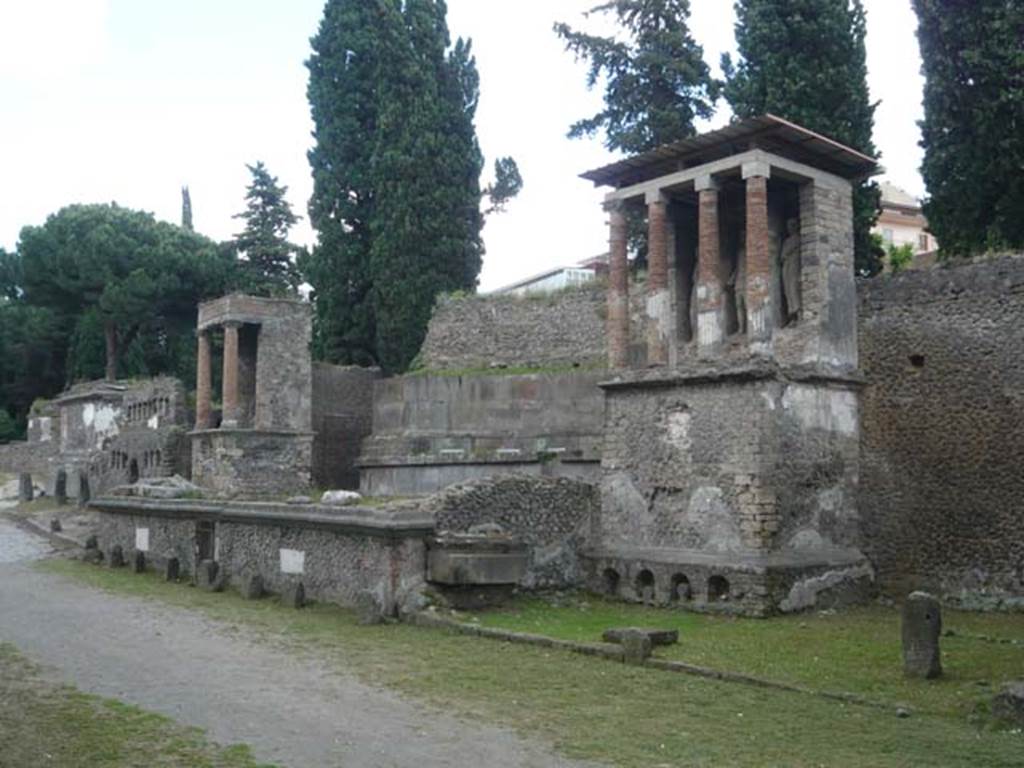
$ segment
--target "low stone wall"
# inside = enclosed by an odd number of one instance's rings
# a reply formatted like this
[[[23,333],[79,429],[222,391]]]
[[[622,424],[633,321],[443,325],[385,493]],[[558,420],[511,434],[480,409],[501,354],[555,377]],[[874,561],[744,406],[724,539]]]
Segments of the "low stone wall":
[[[475,525],[494,523],[523,540],[529,547],[529,562],[527,574],[519,585],[527,589],[550,588],[571,588],[583,582],[580,554],[585,545],[593,517],[599,506],[598,490],[593,484],[562,478],[541,478],[518,475],[469,482],[454,486],[430,498],[422,508],[433,516],[438,532],[465,532]]]
[[[185,573],[194,575],[200,543],[199,527],[206,526],[214,549],[209,553],[220,565],[229,586],[239,584],[244,576],[259,574],[266,589],[277,594],[296,582],[301,582],[308,598],[356,608],[369,596],[386,616],[416,606],[424,584],[426,550],[425,538],[432,529],[431,521],[412,509],[328,508],[314,505],[292,506],[246,502],[164,501],[137,499],[100,499],[94,505],[99,511],[99,548],[105,553],[119,545],[129,559],[134,551],[142,550],[150,564],[161,568],[170,557],[176,557]]]
[[[316,362],[313,366],[312,396],[314,441],[313,446],[313,481],[317,487],[352,489],[359,488],[359,473],[356,465],[362,441],[371,432],[372,426],[374,382],[381,377],[381,369],[352,366],[337,366]]]
[[[312,480],[312,433],[278,432],[237,429],[219,429],[192,433],[192,480],[196,485],[222,494],[260,496],[274,496],[309,490]]]
[[[432,493],[456,482],[498,474],[522,473],[595,479],[599,462],[604,398],[597,384],[605,374],[601,371],[584,371],[514,375],[415,375],[379,381],[375,385],[373,434],[364,441],[360,461],[362,492],[368,495],[406,495]]]
[[[523,296],[499,295],[446,296],[440,298],[432,316],[418,360],[425,369],[487,368],[493,365],[541,367],[559,365],[603,365],[606,357],[605,336],[606,297],[604,284],[594,283],[552,294]]]
[[[869,382],[862,398],[862,467],[859,506],[867,551],[877,567],[882,587],[900,594],[922,587],[969,606],[1024,605],[1024,338],[1024,259],[1009,257],[872,279],[860,284],[860,362]]]

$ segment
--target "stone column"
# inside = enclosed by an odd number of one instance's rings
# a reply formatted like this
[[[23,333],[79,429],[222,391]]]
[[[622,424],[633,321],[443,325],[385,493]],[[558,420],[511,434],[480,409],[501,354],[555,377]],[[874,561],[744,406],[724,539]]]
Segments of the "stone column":
[[[719,186],[710,175],[695,179],[695,189],[699,196],[698,229],[697,306],[697,322],[696,337],[701,348],[714,347],[723,339],[722,314],[722,289],[720,277]]]
[[[771,336],[773,319],[771,301],[772,260],[770,250],[768,215],[768,180],[770,176],[770,168],[767,163],[755,162],[742,165],[742,174],[746,184],[746,253],[745,288],[748,336],[753,341],[767,340]]]
[[[239,323],[224,323],[224,330],[222,407],[223,411],[222,426],[229,428],[238,427],[240,418],[239,409]]]
[[[647,325],[647,361],[649,365],[665,365],[668,361],[668,333],[671,323],[670,295],[668,290],[667,203],[665,196],[658,191],[647,196],[648,217]]]
[[[616,202],[605,205],[609,215],[609,243],[610,253],[607,327],[609,367],[614,369],[628,367],[629,357],[629,296],[627,246],[627,224],[622,202]]]
[[[210,335],[208,331],[199,331],[198,339],[196,398],[196,430],[203,430],[212,428],[212,369]]]

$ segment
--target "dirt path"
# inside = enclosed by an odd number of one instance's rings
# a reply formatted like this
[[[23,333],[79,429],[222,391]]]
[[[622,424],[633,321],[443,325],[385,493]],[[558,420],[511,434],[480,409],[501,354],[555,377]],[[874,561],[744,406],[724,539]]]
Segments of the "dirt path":
[[[335,766],[372,768],[450,766],[522,767],[579,766],[502,729],[460,721],[405,700],[388,691],[372,688],[328,665],[294,657],[269,645],[252,642],[225,627],[186,610],[92,590],[33,569],[29,561],[45,552],[43,541],[0,520],[0,641],[10,642],[84,691],[115,698],[202,728],[218,743],[248,743],[258,759],[296,768]]]

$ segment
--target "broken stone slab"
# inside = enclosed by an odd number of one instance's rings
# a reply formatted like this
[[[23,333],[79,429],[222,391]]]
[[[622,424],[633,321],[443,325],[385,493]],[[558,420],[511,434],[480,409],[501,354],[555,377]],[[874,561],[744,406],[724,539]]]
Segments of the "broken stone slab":
[[[178,581],[180,574],[180,562],[177,557],[172,556],[166,559],[163,572],[165,581],[170,582]]]
[[[652,655],[652,642],[650,636],[642,630],[625,630],[621,636],[619,643],[623,650],[625,664],[641,665]]]
[[[321,503],[326,505],[335,506],[348,506],[356,504],[363,499],[362,495],[357,492],[344,490],[330,490],[323,493],[321,499]]]
[[[132,569],[134,573],[141,574],[145,572],[146,568],[146,558],[145,553],[139,550],[136,550],[133,557],[132,564]]]
[[[223,589],[224,583],[219,565],[215,560],[204,560],[200,561],[196,569],[196,586],[203,590],[217,592]]]
[[[1005,685],[1001,691],[994,697],[992,709],[993,713],[997,718],[1008,721],[1017,726],[1024,726],[1024,680],[1019,680]]]
[[[508,535],[503,527],[499,524],[492,522],[487,522],[470,526],[468,529],[468,534],[474,536],[504,536]]]
[[[250,600],[257,600],[263,597],[265,593],[264,585],[262,577],[258,574],[248,574],[242,577],[239,590],[243,598]]]
[[[120,545],[114,545],[110,550],[108,558],[108,566],[111,568],[119,568],[124,566],[125,564],[123,549]]]
[[[134,484],[115,487],[110,492],[111,496],[125,496],[162,499],[191,498],[199,498],[202,494],[202,489],[178,475],[160,478],[146,478]]]
[[[301,495],[297,496],[290,497],[286,500],[286,504],[291,505],[308,505],[313,503],[312,497],[306,496]]]
[[[942,675],[940,648],[940,639],[942,627],[940,602],[933,596],[924,592],[913,592],[907,598],[902,609],[902,644],[904,673],[907,677],[933,679]]]
[[[644,634],[650,639],[652,647],[666,646],[678,643],[679,635],[678,630],[634,627],[612,628],[604,631],[601,638],[606,642],[618,644],[623,644],[623,639],[627,634],[640,633]]]
[[[281,601],[284,606],[297,609],[304,607],[306,603],[305,590],[302,581],[287,585],[283,590],[281,596]]]

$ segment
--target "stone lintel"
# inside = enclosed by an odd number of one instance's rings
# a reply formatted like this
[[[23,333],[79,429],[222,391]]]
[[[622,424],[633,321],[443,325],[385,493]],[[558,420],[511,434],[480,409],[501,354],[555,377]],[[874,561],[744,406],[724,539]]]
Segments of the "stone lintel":
[[[861,372],[827,370],[813,367],[781,365],[771,360],[764,360],[760,362],[743,363],[730,365],[711,365],[665,370],[640,369],[623,372],[617,378],[597,383],[599,387],[606,391],[630,389],[653,389],[727,382],[778,381],[839,387],[849,389],[862,389],[866,382]]]
[[[669,190],[697,183],[698,178],[727,174],[735,175],[743,172],[744,166],[751,164],[767,166],[769,173],[801,183],[812,181],[817,185],[833,189],[849,189],[852,184],[848,180],[818,168],[792,160],[762,149],[753,149],[718,160],[672,173],[650,180],[618,189],[606,194],[605,202],[643,198],[651,191]]]
[[[649,206],[649,205],[657,203],[667,204],[669,201],[669,197],[662,189],[650,189],[645,192],[645,204]]]
[[[585,551],[582,556],[591,561],[614,560],[626,560],[654,564],[729,568],[735,571],[762,574],[769,570],[857,566],[867,562],[866,556],[856,548],[826,549],[807,551],[785,551],[779,550],[766,552],[756,551],[716,552],[669,548],[616,547],[608,549],[597,549]]]
[[[720,189],[720,185],[713,175],[709,174],[698,176],[694,179],[694,188],[696,192],[709,191],[717,191]]]

